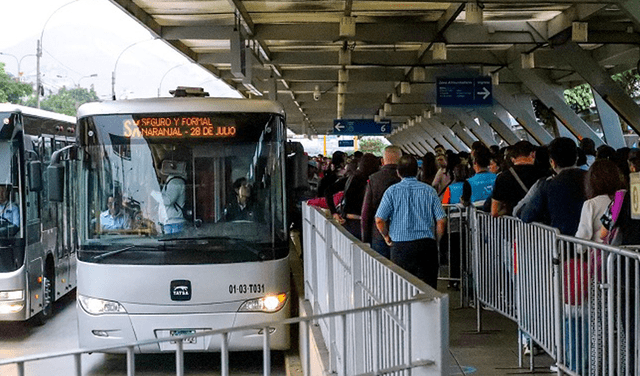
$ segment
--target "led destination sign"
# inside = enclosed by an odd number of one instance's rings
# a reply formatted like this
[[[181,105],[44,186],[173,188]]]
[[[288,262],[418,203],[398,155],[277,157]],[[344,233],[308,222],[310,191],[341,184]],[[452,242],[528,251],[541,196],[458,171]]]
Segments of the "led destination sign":
[[[211,117],[193,116],[176,116],[174,117],[142,117],[138,119],[128,119],[123,121],[123,135],[126,137],[140,137],[151,138],[155,137],[170,138],[227,138],[236,136],[236,125],[215,124]]]

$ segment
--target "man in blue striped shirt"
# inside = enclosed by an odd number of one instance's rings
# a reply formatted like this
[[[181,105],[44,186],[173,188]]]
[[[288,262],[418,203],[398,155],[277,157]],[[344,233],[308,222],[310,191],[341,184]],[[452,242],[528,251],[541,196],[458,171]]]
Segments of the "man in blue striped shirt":
[[[398,174],[402,178],[401,182],[393,185],[386,190],[375,216],[376,226],[391,249],[391,261],[422,280],[434,288],[437,288],[438,264],[438,257],[437,242],[444,233],[446,228],[446,215],[436,192],[434,188],[416,179],[418,168],[417,161],[411,156],[406,155],[401,158],[397,167]]]

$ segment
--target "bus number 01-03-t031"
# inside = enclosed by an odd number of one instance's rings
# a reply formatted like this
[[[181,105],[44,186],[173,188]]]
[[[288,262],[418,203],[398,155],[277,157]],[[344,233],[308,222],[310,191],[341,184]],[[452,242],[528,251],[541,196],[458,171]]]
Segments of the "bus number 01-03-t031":
[[[265,284],[233,284],[229,286],[229,294],[236,294],[257,293],[265,293]]]

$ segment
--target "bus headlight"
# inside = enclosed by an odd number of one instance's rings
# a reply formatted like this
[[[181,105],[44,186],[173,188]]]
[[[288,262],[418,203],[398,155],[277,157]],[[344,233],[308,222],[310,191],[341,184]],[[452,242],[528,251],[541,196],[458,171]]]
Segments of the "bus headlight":
[[[23,300],[24,298],[24,290],[13,290],[11,291],[0,291],[0,301],[15,300]]]
[[[279,311],[285,305],[287,298],[287,294],[285,293],[275,295],[268,295],[260,298],[248,300],[243,303],[239,309],[239,312],[262,312],[273,313]]]
[[[96,315],[107,314],[126,313],[126,311],[120,303],[113,301],[94,298],[88,297],[82,295],[78,295],[78,301],[81,307],[88,313]]]

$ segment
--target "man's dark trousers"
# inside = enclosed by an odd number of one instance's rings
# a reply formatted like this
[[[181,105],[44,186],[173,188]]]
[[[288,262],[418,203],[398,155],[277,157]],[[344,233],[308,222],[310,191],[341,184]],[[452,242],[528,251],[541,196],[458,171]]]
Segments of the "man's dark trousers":
[[[391,261],[402,268],[420,279],[435,289],[437,289],[437,280],[439,267],[438,258],[438,250],[436,240],[429,238],[418,239],[418,240],[399,242],[393,242],[391,246]]]

